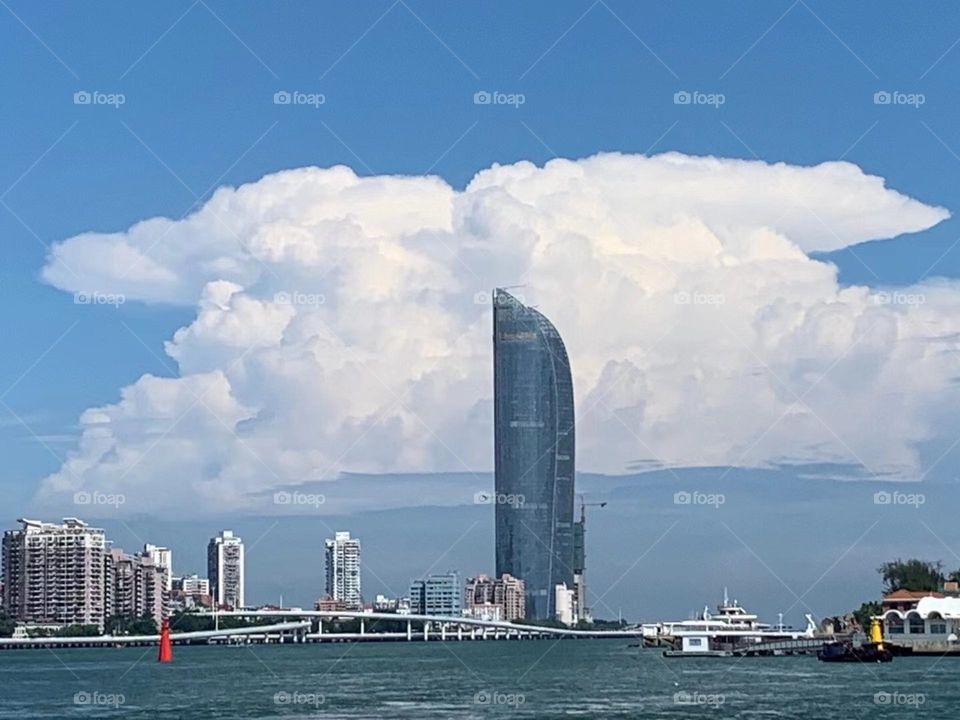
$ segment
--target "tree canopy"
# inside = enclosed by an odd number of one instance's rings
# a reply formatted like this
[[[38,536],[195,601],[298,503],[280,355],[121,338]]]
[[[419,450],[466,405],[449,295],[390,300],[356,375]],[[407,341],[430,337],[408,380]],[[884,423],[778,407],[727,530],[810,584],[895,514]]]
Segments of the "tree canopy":
[[[919,591],[933,591],[940,590],[945,580],[942,561],[930,562],[917,559],[902,560],[898,559],[893,561],[883,563],[878,570],[884,580],[884,591],[888,593],[901,589]]]
[[[0,609],[0,637],[11,637],[16,627],[16,622]]]

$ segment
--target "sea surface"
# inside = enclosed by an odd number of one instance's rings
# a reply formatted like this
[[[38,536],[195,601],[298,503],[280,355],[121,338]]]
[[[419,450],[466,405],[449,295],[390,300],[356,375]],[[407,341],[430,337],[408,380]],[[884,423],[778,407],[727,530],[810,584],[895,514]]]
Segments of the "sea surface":
[[[812,718],[955,718],[960,708],[960,658],[898,658],[886,665],[824,664],[811,657],[705,659],[663,659],[658,651],[632,648],[620,640],[527,640],[523,641],[380,643],[223,647],[175,647],[173,664],[157,664],[155,648],[0,651],[0,718],[329,718]]]

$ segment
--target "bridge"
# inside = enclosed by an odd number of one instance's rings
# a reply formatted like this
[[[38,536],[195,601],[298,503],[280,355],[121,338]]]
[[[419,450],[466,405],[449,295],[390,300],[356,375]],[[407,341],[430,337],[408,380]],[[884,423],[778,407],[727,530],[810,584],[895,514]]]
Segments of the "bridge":
[[[7,649],[87,647],[136,646],[158,645],[160,635],[124,635],[120,636],[102,635],[98,636],[11,638],[0,638],[0,650]],[[265,639],[271,636],[281,639],[290,635],[294,636],[310,629],[311,621],[299,621],[260,626],[203,631],[172,633],[171,640],[179,644],[190,644],[200,642],[229,642],[231,638],[246,640],[250,638]]]
[[[170,633],[173,644],[218,643],[297,643],[383,641],[450,641],[560,638],[593,639],[605,638],[638,639],[643,635],[640,628],[625,630],[588,630],[531,625],[455,616],[402,614],[380,612],[278,609],[274,610],[239,610],[197,613],[196,617],[211,618],[217,626],[221,618],[275,619],[279,622],[271,624],[188,632]],[[0,649],[50,648],[157,645],[160,635],[133,635],[115,636],[105,635],[85,637],[0,638]],[[332,624],[345,620],[359,621],[359,632],[336,632],[329,629]],[[404,631],[374,631],[375,626],[382,621],[405,625]]]
[[[335,610],[269,609],[239,610],[201,613],[200,617],[283,618],[309,619],[311,623],[316,623],[317,631],[308,634],[306,639],[314,641],[342,639],[360,640],[375,639],[379,637],[410,640],[418,639],[429,640],[435,638],[440,640],[538,638],[552,637],[575,638],[638,638],[642,636],[641,628],[626,630],[588,630],[542,626],[456,616],[407,614],[379,612]],[[359,620],[359,633],[324,633],[324,622],[333,623],[342,620]],[[374,632],[370,629],[379,621],[406,624],[405,632]],[[413,625],[419,625],[421,630],[414,632]]]

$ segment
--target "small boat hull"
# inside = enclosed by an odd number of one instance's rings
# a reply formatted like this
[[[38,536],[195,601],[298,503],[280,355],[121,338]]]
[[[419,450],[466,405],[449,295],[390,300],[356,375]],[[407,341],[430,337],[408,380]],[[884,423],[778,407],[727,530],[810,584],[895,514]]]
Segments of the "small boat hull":
[[[819,660],[825,662],[844,662],[877,663],[891,662],[894,654],[888,649],[876,643],[866,643],[858,647],[850,643],[837,642],[826,643],[817,654]]]
[[[733,656],[733,652],[722,650],[703,650],[699,651],[665,650],[662,657],[669,658],[728,658]]]

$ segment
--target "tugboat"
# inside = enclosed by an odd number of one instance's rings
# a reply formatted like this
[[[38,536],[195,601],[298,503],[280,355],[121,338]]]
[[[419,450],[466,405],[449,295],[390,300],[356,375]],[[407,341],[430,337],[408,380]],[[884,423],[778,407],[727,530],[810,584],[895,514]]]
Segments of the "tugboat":
[[[888,648],[884,647],[880,625],[878,619],[872,619],[870,630],[870,642],[864,643],[857,647],[851,642],[833,642],[825,643],[817,653],[818,660],[825,662],[852,662],[875,663],[892,662],[893,654]]]

